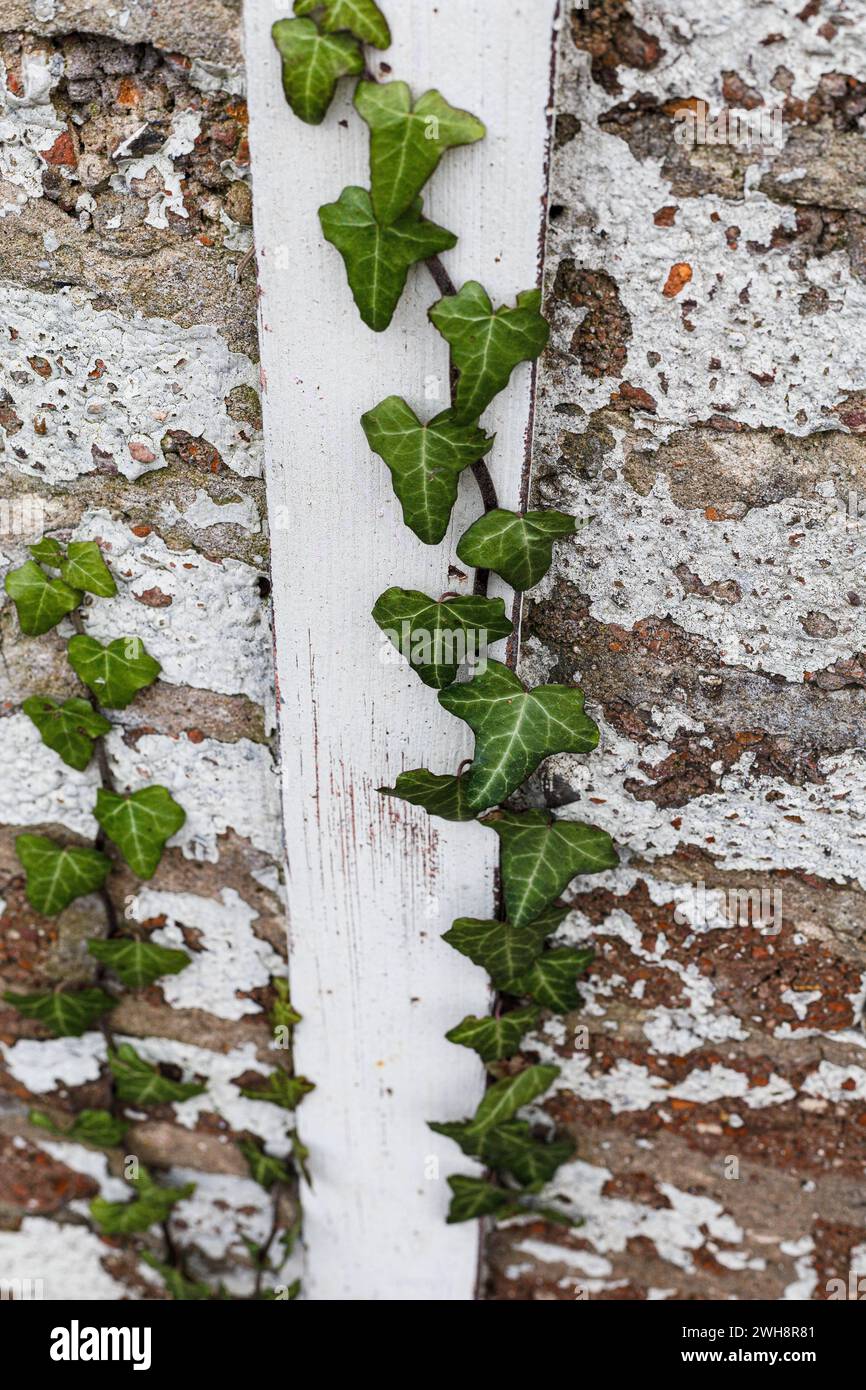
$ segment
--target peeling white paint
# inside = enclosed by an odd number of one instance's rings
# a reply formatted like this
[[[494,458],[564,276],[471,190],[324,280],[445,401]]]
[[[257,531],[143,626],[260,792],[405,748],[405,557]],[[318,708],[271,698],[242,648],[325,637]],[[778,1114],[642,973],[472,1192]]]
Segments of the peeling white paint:
[[[88,1032],[79,1037],[65,1037],[40,1041],[22,1038],[12,1044],[0,1043],[0,1047],[6,1066],[14,1078],[34,1094],[45,1094],[61,1087],[73,1088],[98,1079],[102,1065],[106,1059],[105,1037],[99,1032]]]
[[[15,286],[4,288],[5,321],[18,334],[13,341],[4,336],[0,360],[15,409],[24,426],[6,440],[6,457],[15,468],[50,483],[66,481],[109,465],[131,480],[165,464],[160,441],[168,431],[179,430],[212,443],[229,468],[243,477],[261,475],[261,441],[249,425],[230,417],[224,401],[235,386],[259,386],[258,369],[247,356],[230,350],[218,332],[208,324],[185,328],[163,318],[137,316],[129,320],[112,310],[93,310],[87,290],[64,288],[50,295]],[[28,361],[31,356],[45,357],[53,367],[48,380],[32,371]],[[10,379],[13,372],[21,374],[20,381]]]
[[[112,190],[121,193],[136,193],[135,183],[145,181],[154,170],[158,174],[161,187],[148,201],[148,213],[144,222],[154,228],[169,228],[168,213],[188,220],[188,213],[184,204],[182,187],[183,175],[174,169],[174,161],[193,150],[197,138],[201,132],[201,114],[194,111],[182,111],[174,115],[170,133],[160,150],[133,158],[123,157],[124,145],[113,153],[119,170],[110,179]]]
[[[114,1252],[112,1248],[84,1226],[62,1224],[40,1217],[26,1216],[17,1231],[0,1231],[0,1264],[4,1278],[44,1281],[44,1297],[52,1301],[80,1301],[84,1290],[89,1301],[116,1301],[138,1297],[133,1291],[110,1276],[101,1261]]]
[[[254,501],[249,495],[234,501],[224,502],[215,500],[203,489],[197,489],[192,503],[180,510],[170,498],[160,504],[160,514],[166,522],[171,523],[182,520],[197,530],[201,530],[218,525],[235,525],[254,533],[261,532],[261,519]]]
[[[51,92],[62,72],[39,51],[24,54],[21,73],[23,92],[18,96],[7,87],[7,71],[0,60],[0,217],[20,214],[27,202],[43,196],[42,172],[46,165],[41,153],[50,149],[65,128],[51,102]]]

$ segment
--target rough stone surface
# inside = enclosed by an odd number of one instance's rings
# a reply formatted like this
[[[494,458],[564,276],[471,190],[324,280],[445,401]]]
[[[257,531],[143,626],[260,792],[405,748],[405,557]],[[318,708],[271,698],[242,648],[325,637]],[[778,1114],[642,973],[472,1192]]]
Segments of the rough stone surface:
[[[586,1223],[570,1233],[541,1222],[510,1222],[488,1241],[488,1296],[497,1299],[827,1299],[829,1281],[863,1268],[866,1045],[864,666],[864,376],[859,345],[863,312],[864,15],[859,5],[745,1],[719,9],[697,0],[592,0],[564,11],[547,256],[547,307],[554,333],[540,372],[531,504],[558,507],[592,522],[557,549],[552,573],[524,602],[522,664],[525,677],[580,682],[603,735],[596,755],[550,759],[528,789],[527,801],[609,829],[622,853],[619,869],[574,883],[562,940],[595,945],[580,1013],[546,1022],[526,1047],[526,1059],[559,1062],[561,1077],[535,1118],[572,1133],[578,1152],[548,1189]],[[710,121],[731,110],[763,121],[762,138],[739,146],[682,139],[702,101]]]

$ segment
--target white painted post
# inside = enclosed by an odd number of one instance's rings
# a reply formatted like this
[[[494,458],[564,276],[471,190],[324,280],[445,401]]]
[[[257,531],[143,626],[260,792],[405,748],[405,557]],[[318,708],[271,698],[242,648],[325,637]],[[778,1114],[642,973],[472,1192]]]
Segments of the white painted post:
[[[369,614],[376,597],[392,583],[439,593],[471,588],[448,571],[457,538],[481,508],[472,478],[466,474],[452,529],[440,547],[425,547],[404,527],[385,466],[368,450],[359,415],[393,392],[427,416],[448,404],[448,348],[425,317],[438,292],[425,268],[418,267],[389,331],[375,336],[357,316],[339,255],[322,237],[316,211],[349,184],[367,184],[367,130],[352,108],[348,83],[321,128],[298,122],[284,102],[269,27],[291,10],[267,0],[246,0],[246,29],[274,590],[293,997],[304,1018],[297,1037],[297,1064],[318,1086],[300,1111],[300,1130],[311,1149],[315,1188],[304,1197],[308,1261],[304,1296],[321,1300],[465,1300],[474,1297],[479,1228],[445,1225],[449,1172],[478,1170],[426,1128],[428,1118],[461,1118],[475,1109],[484,1079],[473,1053],[447,1043],[442,1034],[466,1014],[490,1008],[485,976],[439,940],[456,915],[491,915],[497,837],[475,825],[453,826],[376,793],[405,767],[452,771],[472,747],[464,725],[448,717],[402,662],[394,665]],[[477,277],[499,303],[537,282],[555,0],[382,0],[394,33],[394,46],[381,58],[419,94],[431,86],[486,121],[489,136],[482,144],[446,155],[425,196],[425,212],[461,237],[457,249],[443,258],[456,285]],[[530,372],[523,367],[484,419],[498,439],[489,461],[502,505],[517,505],[530,407]]]

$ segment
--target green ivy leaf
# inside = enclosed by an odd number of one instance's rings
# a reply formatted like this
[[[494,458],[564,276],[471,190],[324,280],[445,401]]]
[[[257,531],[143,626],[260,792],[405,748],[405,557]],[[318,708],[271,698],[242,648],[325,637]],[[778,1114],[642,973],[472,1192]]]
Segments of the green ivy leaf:
[[[371,613],[375,622],[427,686],[440,690],[452,684],[464,662],[476,666],[483,647],[506,636],[513,630],[506,613],[503,600],[470,595],[436,601],[418,591],[392,587],[380,595]]]
[[[81,591],[72,588],[62,579],[49,579],[34,560],[28,560],[23,565],[7,574],[5,580],[5,590],[15,604],[22,633],[29,636],[39,636],[51,629],[67,614],[75,609],[82,601]]]
[[[16,837],[15,844],[16,854],[26,872],[26,897],[38,913],[48,916],[56,915],[77,898],[101,888],[111,866],[110,861],[105,855],[90,847],[62,846],[47,837],[23,834]]]
[[[594,957],[592,949],[565,946],[546,951],[537,958],[526,973],[502,986],[510,993],[521,996],[528,996],[541,1006],[558,1013],[566,1013],[578,1008],[582,999],[576,988],[576,980],[586,969]]]
[[[512,1120],[489,1131],[485,1140],[483,1161],[498,1172],[509,1172],[523,1187],[537,1191],[552,1179],[559,1167],[573,1157],[576,1146],[570,1138],[555,1139],[547,1141],[535,1138],[528,1122]]]
[[[76,1114],[70,1126],[64,1129],[57,1125],[49,1115],[42,1111],[30,1110],[28,1118],[32,1125],[69,1140],[102,1147],[113,1147],[120,1144],[129,1127],[127,1123],[114,1117],[106,1110],[84,1109]]]
[[[427,810],[430,815],[435,815],[447,820],[461,822],[476,819],[476,812],[468,807],[465,800],[465,777],[459,776],[434,774],[425,768],[406,771],[398,775],[394,788],[382,787],[378,789],[380,794],[406,800]]]
[[[559,924],[562,913],[543,915],[530,926],[513,927],[509,922],[463,918],[457,919],[443,937],[453,948],[487,971],[497,986],[525,974],[542,951],[546,938]]]
[[[291,1172],[282,1160],[266,1153],[261,1145],[254,1142],[241,1140],[238,1146],[248,1163],[252,1179],[268,1190],[276,1183],[288,1183],[291,1179]]]
[[[519,1109],[548,1090],[560,1073],[559,1066],[548,1064],[538,1064],[529,1067],[515,1076],[506,1077],[487,1089],[472,1120],[474,1130],[485,1130],[509,1120]]]
[[[130,1044],[122,1043],[116,1050],[110,1049],[108,1055],[109,1067],[114,1078],[118,1096],[123,1102],[146,1105],[181,1102],[202,1093],[207,1089],[205,1084],[176,1082],[163,1076],[158,1069],[141,1058]]]
[[[50,567],[59,569],[66,553],[64,548],[55,538],[43,537],[36,543],[28,547],[30,553],[36,561]]]
[[[540,313],[541,293],[538,289],[523,292],[517,296],[515,309],[505,306],[494,312],[490,297],[479,282],[467,281],[457,294],[444,297],[429,309],[429,317],[450,346],[453,364],[460,373],[454,407],[454,419],[465,422],[477,420],[496,395],[506,387],[513,370],[520,362],[535,359],[546,346],[549,336],[549,325]]]
[[[560,752],[587,753],[598,745],[599,729],[584,712],[584,695],[580,689],[559,684],[544,685],[529,691],[507,667],[496,661],[488,661],[486,669],[466,682],[439,692],[438,701],[446,710],[469,724],[476,736],[474,761],[466,776],[466,803],[478,810],[504,801],[549,755]]]
[[[303,1076],[289,1076],[284,1070],[276,1070],[269,1075],[265,1086],[260,1088],[242,1087],[241,1094],[250,1099],[269,1102],[290,1110],[295,1109],[305,1095],[314,1090],[316,1085]]]
[[[66,764],[81,771],[88,766],[94,750],[94,739],[110,732],[110,722],[92,708],[88,701],[81,698],[70,698],[62,703],[50,697],[31,696],[24,700],[22,708],[40,732],[43,743],[57,753]]]
[[[120,849],[127,863],[140,878],[147,879],[152,877],[159,863],[166,843],[185,823],[186,814],[163,785],[153,785],[124,796],[99,787],[94,814],[98,823],[109,837]]]
[[[179,1188],[163,1187],[153,1181],[146,1169],[142,1167],[138,1178],[131,1182],[136,1194],[130,1202],[111,1202],[98,1196],[90,1202],[90,1214],[105,1235],[128,1235],[142,1232],[166,1220],[177,1203],[189,1197],[194,1193],[196,1185],[192,1182]]]
[[[516,1200],[517,1194],[496,1186],[483,1179],[461,1175],[454,1175],[447,1180],[453,1194],[446,1220],[449,1225],[490,1215],[503,1219],[516,1214],[521,1210],[520,1203]]]
[[[163,975],[176,974],[191,964],[191,957],[184,951],[165,947],[149,941],[116,938],[110,939],[97,938],[88,941],[88,950],[90,954],[113,971],[125,986],[137,989],[147,987]]]
[[[281,978],[273,978],[272,983],[276,996],[276,1000],[270,1013],[270,1021],[273,1028],[284,1027],[290,1030],[302,1021],[302,1017],[294,1008],[291,1002],[288,980]]]
[[[495,812],[483,822],[499,834],[501,846],[501,869],[508,920],[516,927],[528,926],[548,904],[552,902],[575,875],[598,872],[615,867],[619,860],[608,832],[583,823],[558,820],[540,809],[520,813],[504,810]]]
[[[95,639],[84,635],[76,635],[68,643],[67,654],[72,668],[82,681],[93,693],[101,705],[110,708],[126,708],[138,691],[152,684],[161,670],[161,665],[147,653],[140,639],[136,637],[120,637],[104,646]]]
[[[320,206],[319,215],[324,237],[335,246],[344,259],[348,282],[362,319],[373,331],[380,332],[388,327],[404,289],[410,267],[417,262],[453,247],[458,239],[453,234],[421,216],[422,204],[420,198],[389,227],[376,222],[368,191],[352,185],[343,189],[337,202]]]
[[[204,1301],[219,1297],[206,1283],[188,1280],[177,1268],[160,1261],[149,1251],[140,1251],[142,1260],[160,1274],[171,1297],[177,1301]]]
[[[295,0],[294,13],[299,16],[311,15],[314,11],[324,6],[324,14],[321,26],[326,34],[347,29],[364,43],[380,49],[389,48],[391,41],[390,30],[386,19],[374,0]]]
[[[103,597],[114,597],[117,592],[116,584],[104,560],[99,546],[93,540],[83,542],[70,542],[67,549],[67,558],[60,563],[61,576],[69,585]]]
[[[371,449],[383,459],[391,473],[395,493],[402,506],[404,523],[426,544],[438,544],[445,535],[458,491],[458,480],[462,471],[488,453],[495,441],[474,424],[457,424],[449,408],[424,425],[404,400],[392,395],[361,417],[361,423]]]
[[[486,133],[484,125],[468,112],[453,107],[434,89],[421,96],[413,108],[410,88],[406,83],[397,81],[385,84],[361,80],[356,88],[354,103],[361,116],[370,128],[370,162],[372,201],[377,219],[387,227],[411,206],[448,149],[472,143],[483,138]]]
[[[484,1063],[508,1058],[518,1051],[523,1036],[537,1025],[540,1014],[539,1008],[533,1005],[524,1005],[498,1017],[483,1017],[467,1016],[444,1036],[453,1043],[474,1049]]]
[[[528,512],[523,515],[497,508],[482,516],[467,529],[457,545],[457,556],[467,564],[492,570],[519,592],[533,587],[544,577],[551,565],[554,542],[575,532],[575,518],[554,510]]]
[[[282,83],[286,99],[295,114],[307,124],[321,124],[333,99],[338,81],[343,76],[360,74],[364,67],[363,55],[356,41],[346,36],[322,34],[313,21],[305,18],[279,20],[272,27],[272,37],[282,59]]]
[[[3,999],[14,1006],[23,1017],[37,1020],[51,1030],[56,1037],[67,1036],[78,1037],[90,1030],[95,1022],[108,1010],[115,1007],[118,1001],[110,995],[99,989],[83,989],[74,993],[61,991],[53,992],[47,991],[24,995],[9,991],[4,993]]]

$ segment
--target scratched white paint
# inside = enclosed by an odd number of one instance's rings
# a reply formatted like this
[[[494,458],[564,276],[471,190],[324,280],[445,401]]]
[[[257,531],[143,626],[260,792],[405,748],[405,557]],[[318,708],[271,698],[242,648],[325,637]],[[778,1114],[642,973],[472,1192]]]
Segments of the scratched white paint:
[[[259,387],[257,370],[248,357],[230,350],[218,332],[209,324],[184,328],[164,318],[138,316],[128,319],[114,311],[92,309],[86,288],[64,288],[50,295],[13,285],[4,287],[4,320],[17,334],[13,340],[5,333],[0,358],[12,405],[23,426],[7,439],[7,454],[16,468],[50,483],[68,481],[109,461],[127,479],[166,466],[160,442],[168,431],[179,430],[212,443],[230,469],[242,476],[260,476],[261,442],[249,425],[228,415],[225,399],[235,386]],[[45,358],[52,366],[47,379],[32,369],[29,357]]]
[[[478,1234],[472,1225],[446,1229],[447,1173],[474,1168],[426,1129],[426,1120],[470,1114],[480,1097],[483,1078],[475,1057],[442,1037],[463,1015],[489,1007],[484,977],[438,940],[457,913],[484,915],[492,908],[493,850],[478,827],[454,827],[375,794],[403,768],[453,769],[470,748],[462,725],[448,719],[405,668],[379,662],[380,642],[368,611],[389,584],[464,591],[466,581],[447,573],[457,537],[480,509],[471,478],[464,479],[452,529],[441,547],[425,548],[402,526],[385,468],[367,449],[358,416],[393,392],[429,415],[447,403],[447,350],[424,316],[438,294],[423,268],[414,274],[390,330],[374,338],[358,319],[339,256],[322,240],[315,209],[350,183],[367,182],[368,133],[343,93],[320,128],[302,126],[285,106],[268,29],[279,12],[264,0],[246,6],[256,237],[259,264],[270,516],[290,515],[294,524],[273,534],[275,596],[294,998],[305,1020],[297,1035],[297,1065],[318,1083],[302,1111],[302,1131],[311,1149],[316,1186],[304,1203],[309,1256],[305,1295],[314,1299],[461,1300],[473,1297]],[[419,93],[432,86],[480,116],[489,127],[486,144],[447,154],[425,197],[426,212],[461,235],[445,262],[456,283],[480,278],[500,303],[536,282],[554,0],[407,0],[392,17],[395,41],[386,62]],[[529,402],[529,371],[522,368],[484,421],[498,433],[491,464],[503,505],[516,504]],[[297,171],[277,180],[274,167]]]

